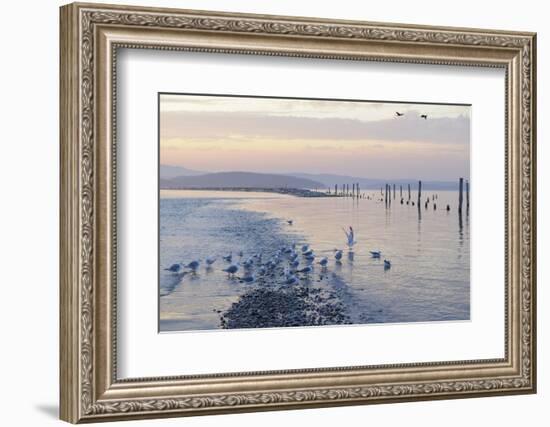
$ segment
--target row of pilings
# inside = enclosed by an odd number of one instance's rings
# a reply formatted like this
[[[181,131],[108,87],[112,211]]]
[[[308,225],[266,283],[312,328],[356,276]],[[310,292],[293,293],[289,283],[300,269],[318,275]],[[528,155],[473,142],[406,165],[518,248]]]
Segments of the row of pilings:
[[[327,193],[334,196],[346,197],[357,198],[366,198],[366,194],[361,192],[360,188],[359,183],[352,183],[351,186],[348,184],[335,184],[333,188],[329,186]]]
[[[380,200],[385,202],[386,207],[390,207],[392,203],[392,198],[395,202],[397,198],[397,193],[399,193],[399,200],[400,204],[417,206],[419,210],[424,203],[425,210],[431,205],[435,211],[437,208],[437,202],[438,197],[437,193],[430,194],[426,199],[423,204],[422,194],[422,181],[419,179],[416,189],[416,199],[411,191],[411,185],[409,182],[405,190],[401,183],[398,189],[396,184],[388,183],[384,186],[380,188]],[[356,199],[360,199],[364,198],[368,199],[375,198],[364,192],[361,192],[359,183],[354,183],[350,184],[336,184],[327,190],[327,194],[338,197],[348,197]],[[459,191],[458,198],[458,213],[462,214],[464,204],[466,207],[466,213],[469,214],[470,196],[470,188],[469,181],[460,176],[458,184]],[[448,203],[444,208],[448,211],[452,210]]]

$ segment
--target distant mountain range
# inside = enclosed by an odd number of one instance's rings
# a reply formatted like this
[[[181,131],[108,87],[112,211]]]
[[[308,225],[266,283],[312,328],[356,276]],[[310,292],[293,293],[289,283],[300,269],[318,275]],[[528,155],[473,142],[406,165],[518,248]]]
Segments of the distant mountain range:
[[[161,179],[160,184],[161,188],[167,189],[184,188],[285,188],[308,189],[318,189],[326,187],[321,183],[309,179],[291,176],[274,174],[267,174],[247,172],[221,172],[219,173],[210,173],[201,175],[189,176],[181,176],[170,179]]]
[[[189,169],[178,166],[160,165],[160,187],[164,189],[185,188],[295,188],[318,189],[329,188],[333,189],[336,183],[340,189],[343,184],[351,185],[358,182],[360,189],[379,189],[387,183],[398,186],[402,185],[405,191],[407,184],[411,184],[411,190],[417,188],[418,179],[396,179],[392,180],[372,178],[365,178],[333,174],[311,174],[303,173],[269,174],[249,172],[224,172],[212,173]],[[422,187],[426,190],[458,190],[458,176],[456,182],[446,181],[422,181]]]
[[[193,170],[178,166],[164,165],[160,164],[160,178],[167,180],[178,177],[183,176],[191,176],[202,175],[207,172]]]

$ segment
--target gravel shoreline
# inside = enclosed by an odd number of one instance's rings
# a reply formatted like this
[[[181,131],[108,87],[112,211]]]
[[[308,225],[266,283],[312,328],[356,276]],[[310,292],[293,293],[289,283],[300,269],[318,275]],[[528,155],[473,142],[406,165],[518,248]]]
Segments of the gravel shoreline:
[[[220,316],[220,326],[224,329],[249,328],[286,327],[293,326],[313,326],[351,324],[352,322],[346,311],[345,307],[334,292],[317,288],[312,288],[302,285],[259,288],[252,289],[241,296],[237,302],[233,303],[229,309]]]

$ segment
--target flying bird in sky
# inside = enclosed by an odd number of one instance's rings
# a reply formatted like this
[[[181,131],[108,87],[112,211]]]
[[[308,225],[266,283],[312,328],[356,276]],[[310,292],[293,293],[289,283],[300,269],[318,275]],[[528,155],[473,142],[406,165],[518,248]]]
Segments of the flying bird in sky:
[[[395,113],[396,117],[400,117],[404,115],[404,113],[401,113],[397,111]]]
[[[423,114],[419,116],[425,120],[427,120],[428,116],[427,114]]]

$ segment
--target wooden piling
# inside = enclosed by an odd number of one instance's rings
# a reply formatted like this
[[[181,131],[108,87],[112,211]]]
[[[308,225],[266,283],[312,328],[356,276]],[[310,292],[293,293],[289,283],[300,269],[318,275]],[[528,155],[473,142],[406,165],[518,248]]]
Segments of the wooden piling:
[[[338,184],[335,184],[335,188],[334,192],[335,196],[338,196]]]
[[[410,184],[408,184],[408,199],[410,202],[411,197]]]
[[[422,183],[419,179],[418,186],[418,202],[417,200],[418,205],[420,205],[421,199]]]
[[[396,196],[396,186],[397,185],[393,184],[393,197],[395,200]]]
[[[402,185],[400,185],[400,199],[402,199]]]
[[[459,178],[459,203],[458,210],[460,216],[462,213],[463,195],[463,183],[464,179],[462,178],[463,177]]]
[[[467,213],[469,213],[469,199],[470,201],[469,194],[469,182],[467,179],[466,184],[466,203]]]

